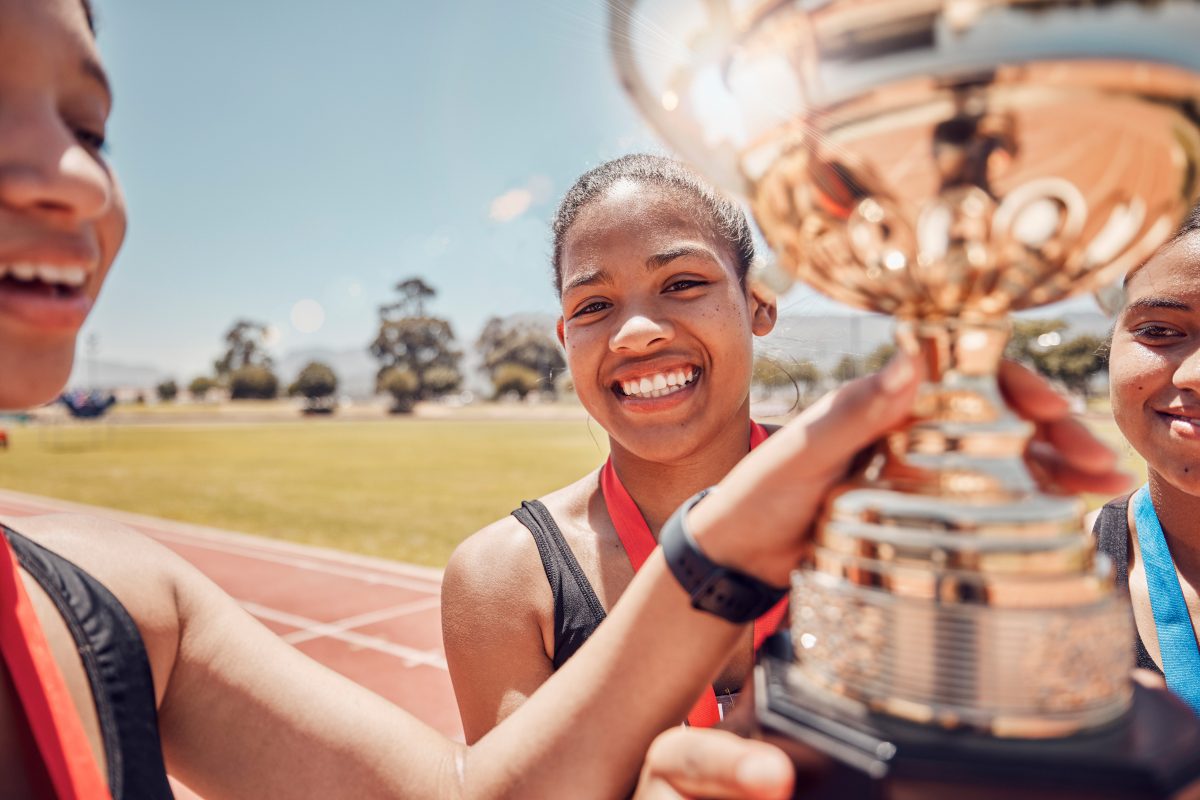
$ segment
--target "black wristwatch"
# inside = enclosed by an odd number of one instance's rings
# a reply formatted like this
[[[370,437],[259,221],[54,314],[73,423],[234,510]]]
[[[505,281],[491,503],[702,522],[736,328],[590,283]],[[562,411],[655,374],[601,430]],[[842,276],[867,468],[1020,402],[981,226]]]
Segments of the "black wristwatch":
[[[712,490],[705,489],[684,502],[671,516],[661,529],[659,541],[671,572],[690,596],[694,607],[736,623],[744,623],[759,617],[782,599],[787,594],[787,587],[778,588],[731,568],[716,564],[703,553],[686,527],[686,514]]]

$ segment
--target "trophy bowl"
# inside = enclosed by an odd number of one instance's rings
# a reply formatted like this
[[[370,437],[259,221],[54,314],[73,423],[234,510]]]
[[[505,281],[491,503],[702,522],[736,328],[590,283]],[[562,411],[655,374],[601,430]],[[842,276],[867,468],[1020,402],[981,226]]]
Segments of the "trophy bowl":
[[[1198,773],[1196,721],[1161,698],[1150,700],[1131,683],[1133,627],[1127,601],[1083,526],[1083,502],[1040,484],[1023,457],[1034,427],[1007,410],[995,378],[1010,329],[1009,314],[1108,286],[1167,239],[1200,191],[1200,2],[1181,0],[610,0],[610,42],[622,82],[643,115],[677,152],[725,190],[747,202],[776,259],[758,279],[771,287],[796,277],[849,306],[896,316],[901,345],[921,352],[929,372],[911,425],[890,435],[831,497],[815,533],[814,556],[793,578],[791,649],[758,668],[759,718],[876,779],[895,769],[905,751],[934,779],[957,760],[1042,776],[1066,774],[1116,792],[1168,793]],[[1193,755],[1172,744],[1148,767],[1146,725],[1175,727]]]

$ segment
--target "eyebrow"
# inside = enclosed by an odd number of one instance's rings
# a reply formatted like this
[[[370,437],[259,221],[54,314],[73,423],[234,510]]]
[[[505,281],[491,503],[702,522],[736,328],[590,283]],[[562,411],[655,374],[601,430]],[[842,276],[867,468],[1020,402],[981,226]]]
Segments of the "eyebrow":
[[[108,97],[110,104],[113,97],[113,92],[111,84],[105,71],[99,63],[90,57],[85,57],[81,62],[81,69],[83,73],[97,82]]]
[[[662,267],[679,258],[691,256],[698,256],[712,261],[716,261],[715,255],[707,248],[694,245],[680,245],[649,257],[646,262],[646,268],[651,271]]]
[[[1188,312],[1192,311],[1192,307],[1186,303],[1178,300],[1168,298],[1156,297],[1140,298],[1130,303],[1126,307],[1127,312],[1133,311],[1150,310],[1172,310]]]
[[[612,277],[610,272],[600,268],[586,271],[567,282],[563,287],[562,294],[565,295],[574,290],[584,286],[588,286],[603,283],[612,283]]]

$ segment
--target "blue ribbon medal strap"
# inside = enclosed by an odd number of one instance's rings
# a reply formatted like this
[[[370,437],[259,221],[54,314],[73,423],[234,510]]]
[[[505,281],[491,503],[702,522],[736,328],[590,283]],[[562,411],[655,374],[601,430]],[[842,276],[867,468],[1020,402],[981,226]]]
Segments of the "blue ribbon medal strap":
[[[1168,687],[1200,715],[1200,654],[1188,609],[1183,596],[1177,572],[1147,486],[1143,486],[1131,498],[1138,537],[1161,655],[1163,670]]]

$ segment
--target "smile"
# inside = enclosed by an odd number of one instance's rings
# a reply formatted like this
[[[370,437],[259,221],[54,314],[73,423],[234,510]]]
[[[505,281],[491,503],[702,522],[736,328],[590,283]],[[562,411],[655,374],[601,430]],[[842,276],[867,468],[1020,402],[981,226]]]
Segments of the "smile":
[[[1200,438],[1200,410],[1185,409],[1174,410],[1159,410],[1158,412],[1167,422],[1171,431],[1175,434],[1188,438]]]
[[[665,372],[656,373],[638,378],[620,381],[613,387],[620,396],[644,399],[665,397],[683,390],[695,382],[701,371],[698,367],[689,366]]]
[[[0,282],[7,287],[36,292],[40,294],[52,294],[56,296],[70,296],[82,288],[87,281],[88,273],[82,266],[61,266],[20,262],[9,264],[0,264]]]

